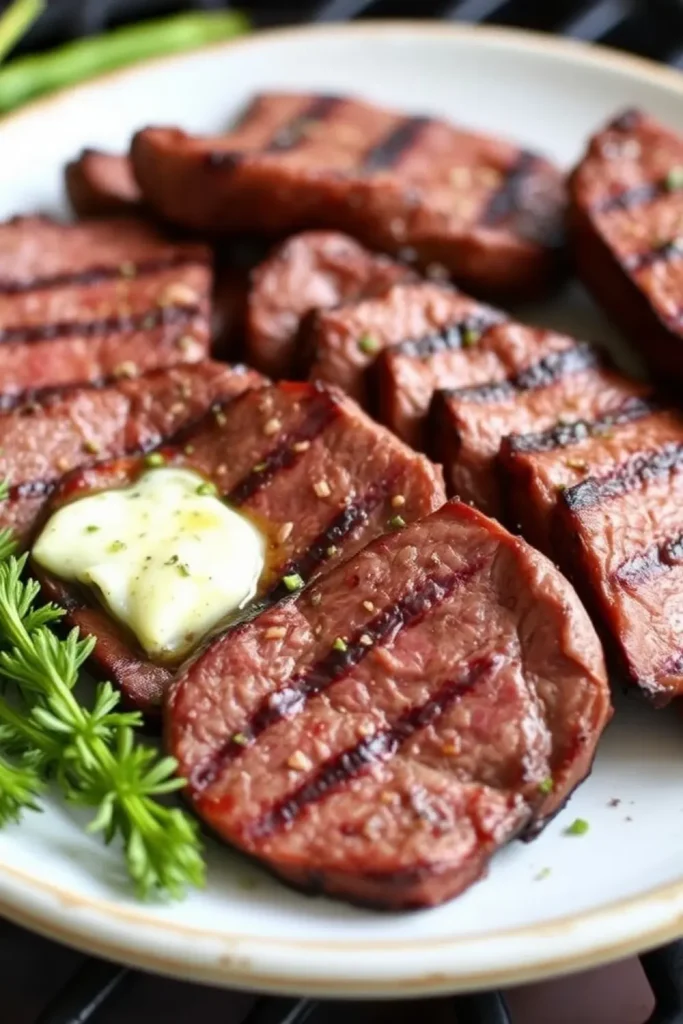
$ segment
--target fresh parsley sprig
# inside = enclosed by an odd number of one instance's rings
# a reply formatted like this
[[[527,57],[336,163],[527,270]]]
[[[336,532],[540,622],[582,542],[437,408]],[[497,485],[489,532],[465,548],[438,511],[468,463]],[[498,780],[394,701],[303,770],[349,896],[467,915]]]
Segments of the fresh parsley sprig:
[[[0,745],[5,756],[0,761],[0,824],[17,819],[24,810],[35,810],[46,778],[53,778],[68,802],[96,810],[87,830],[102,833],[107,844],[119,836],[123,844],[127,866],[139,896],[145,898],[158,893],[180,898],[188,886],[201,886],[204,880],[204,867],[196,824],[179,809],[163,805],[156,798],[184,787],[184,781],[175,776],[176,760],[159,756],[153,748],[135,743],[134,730],[142,722],[139,713],[118,711],[119,695],[108,682],[99,684],[92,709],[82,706],[73,693],[81,667],[93,649],[94,638],[81,639],[76,629],[63,639],[50,628],[65,614],[55,605],[36,606],[40,588],[36,580],[23,578],[27,558],[8,555],[0,566],[0,676],[23,702],[20,710],[0,696]]]

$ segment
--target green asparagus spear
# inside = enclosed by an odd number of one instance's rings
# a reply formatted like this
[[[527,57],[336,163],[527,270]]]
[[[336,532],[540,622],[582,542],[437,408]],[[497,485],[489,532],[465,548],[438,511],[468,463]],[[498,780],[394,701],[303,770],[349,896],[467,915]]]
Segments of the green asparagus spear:
[[[0,61],[2,61],[43,11],[46,5],[44,0],[14,0],[0,17]]]
[[[64,45],[49,52],[17,58],[0,71],[0,115],[42,94],[71,85],[92,76],[122,67],[140,60],[188,50],[235,36],[249,29],[248,19],[236,12],[206,11],[171,16],[122,27],[99,36],[86,38]],[[2,51],[2,39],[0,34],[0,55]]]

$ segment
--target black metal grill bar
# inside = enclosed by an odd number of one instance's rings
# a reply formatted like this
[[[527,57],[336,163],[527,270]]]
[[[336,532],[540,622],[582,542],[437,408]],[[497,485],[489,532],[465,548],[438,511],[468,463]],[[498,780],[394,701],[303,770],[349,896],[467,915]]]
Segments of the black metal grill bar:
[[[131,973],[125,967],[89,957],[44,1009],[34,1024],[89,1024]]]

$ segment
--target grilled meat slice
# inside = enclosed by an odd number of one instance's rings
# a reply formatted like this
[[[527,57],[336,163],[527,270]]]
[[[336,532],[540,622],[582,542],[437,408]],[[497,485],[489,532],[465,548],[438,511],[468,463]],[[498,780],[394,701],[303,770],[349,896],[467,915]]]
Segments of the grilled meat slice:
[[[582,280],[618,326],[627,334],[667,387],[683,377],[683,136],[637,110],[630,110],[617,117],[591,139],[585,156],[572,174],[570,220],[573,251]]]
[[[386,257],[372,253],[348,236],[335,232],[310,231],[295,235],[276,247],[266,260],[253,271],[249,293],[246,326],[246,355],[249,362],[272,377],[293,376],[299,369],[302,354],[297,351],[297,337],[302,320],[310,311],[335,307],[342,303],[359,301],[362,297],[383,293],[394,282],[416,276],[409,268]]]
[[[212,273],[209,249],[200,244],[170,241],[145,222],[123,218],[88,221],[72,225],[38,217],[19,217],[0,225],[0,393],[17,393],[28,389],[90,382],[202,359],[208,355],[210,341],[209,320]]]
[[[264,382],[257,372],[240,366],[230,366],[206,361],[196,365],[179,366],[103,387],[79,387],[38,391],[14,401],[5,398],[0,415],[0,477],[10,484],[9,498],[0,505],[0,526],[12,526],[21,545],[28,541],[37,518],[60,477],[67,472],[83,464],[132,452],[149,450],[176,433],[178,429],[198,418],[216,401],[225,402],[248,388],[258,386]]]
[[[379,418],[405,441],[418,448],[430,446],[427,418],[434,390],[473,386],[504,380],[542,358],[574,344],[573,339],[507,321],[502,313],[442,285],[423,283],[416,285],[397,285],[382,299],[370,300],[348,309],[330,312],[329,320],[338,330],[329,332],[328,357],[325,375],[331,377],[336,369],[338,380],[345,371],[345,361],[356,365],[374,358],[359,349],[358,338],[370,338],[379,350],[372,368],[375,381],[359,378],[365,396],[376,386]]]
[[[659,705],[683,693],[683,433],[683,416],[662,412],[626,421],[605,431],[593,429],[576,451],[584,450],[589,475],[557,493],[552,531],[554,549],[596,620],[600,622],[625,675]]]
[[[502,440],[508,435],[541,430],[554,424],[559,418],[566,422],[594,417],[645,391],[647,386],[626,378],[605,365],[604,357],[592,345],[566,338],[567,347],[550,351],[513,376],[502,381],[437,392],[433,404],[432,430],[438,458],[443,464],[449,489],[463,500],[472,502],[487,514],[500,518],[503,513],[501,489],[497,471],[496,458]]]
[[[648,397],[632,397],[595,419],[580,418],[572,422],[556,422],[544,430],[526,433],[513,433],[502,440],[498,457],[498,466],[506,518],[534,546],[555,560],[561,559],[562,551],[553,549],[552,522],[558,495],[589,476],[601,476],[611,471],[624,459],[650,446],[649,434],[653,431],[656,436],[662,428],[674,430],[678,415],[662,409],[656,401]]]
[[[215,484],[219,492],[234,507],[249,513],[266,533],[268,542],[267,567],[256,598],[272,601],[288,592],[281,579],[298,573],[304,581],[345,559],[377,535],[428,514],[446,500],[440,473],[426,458],[413,452],[362,413],[355,403],[339,392],[306,384],[285,384],[247,392],[226,407],[220,406],[162,450],[168,464],[192,468]],[[83,594],[55,579],[41,575],[47,594],[69,609],[67,620],[98,639],[94,660],[122,687],[127,702],[151,711],[158,702],[174,671],[164,666],[152,665],[137,644],[99,607],[87,603]],[[129,484],[145,467],[144,459],[132,458],[101,463],[67,477],[54,497],[53,506],[82,494]]]
[[[134,176],[131,164],[127,156],[113,154],[93,149],[84,149],[76,159],[68,163],[65,168],[65,186],[71,206],[79,217],[108,217],[122,214],[130,216],[138,213],[142,198]]]
[[[427,339],[442,338],[436,344],[441,350],[462,348],[461,332],[476,329],[475,325],[492,323],[502,319],[504,315],[443,284],[425,281],[394,284],[384,294],[369,297],[328,310],[321,310],[313,314],[303,328],[302,349],[306,353],[309,379],[338,384],[363,404],[368,405],[377,383],[369,371],[385,348],[402,344],[404,348],[423,341],[423,347],[428,346]],[[416,439],[409,431],[402,432],[389,415],[385,422],[411,444]]]
[[[163,219],[203,232],[257,231],[274,234],[309,228],[344,230],[369,247],[395,255],[408,249],[419,267],[441,264],[456,281],[478,293],[513,296],[542,292],[557,276],[564,210],[564,184],[560,172],[543,158],[501,140],[468,132],[431,117],[408,116],[348,98],[294,94],[268,93],[256,97],[231,133],[217,137],[194,137],[174,128],[146,128],[134,137],[131,153],[136,175],[146,201]]]
[[[167,710],[167,742],[188,782],[188,796],[199,816],[218,834],[294,884],[358,902],[396,909],[434,905],[458,894],[483,874],[493,853],[521,831],[534,830],[559,809],[589,770],[597,741],[612,713],[600,642],[571,587],[545,558],[473,509],[453,501],[402,532],[380,538],[295,598],[268,610],[244,626],[215,640],[174,684]]]

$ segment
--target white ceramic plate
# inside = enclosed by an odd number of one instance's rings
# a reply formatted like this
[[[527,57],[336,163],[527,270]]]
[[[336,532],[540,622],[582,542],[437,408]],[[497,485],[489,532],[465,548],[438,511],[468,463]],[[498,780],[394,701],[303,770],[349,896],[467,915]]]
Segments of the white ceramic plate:
[[[513,845],[495,859],[489,877],[451,904],[429,912],[389,916],[295,894],[217,845],[208,844],[208,888],[177,905],[143,906],[131,899],[117,854],[85,836],[76,817],[57,802],[0,834],[0,910],[10,918],[85,950],[162,972],[232,986],[333,995],[410,995],[505,984],[595,964],[683,935],[683,723],[674,712],[654,712],[630,700],[620,708],[602,744],[593,775],[536,843]],[[515,32],[416,24],[371,24],[278,32],[133,69],[44,102],[0,123],[0,216],[35,209],[61,211],[61,165],[85,144],[124,149],[132,130],[146,123],[170,123],[201,131],[220,130],[251,93],[267,86],[356,93],[413,111],[430,112],[510,136],[569,165],[578,156],[587,133],[618,108],[637,103],[683,130],[683,75],[595,48]],[[578,288],[569,288],[562,301],[532,312],[537,319],[593,337],[609,337],[606,325]],[[590,821],[590,832],[581,838],[562,835],[576,815]]]

